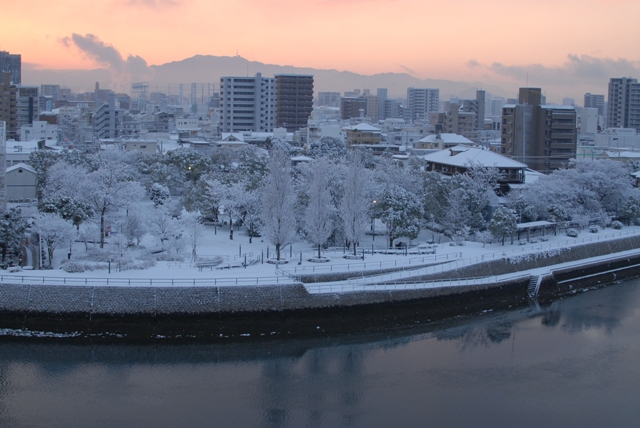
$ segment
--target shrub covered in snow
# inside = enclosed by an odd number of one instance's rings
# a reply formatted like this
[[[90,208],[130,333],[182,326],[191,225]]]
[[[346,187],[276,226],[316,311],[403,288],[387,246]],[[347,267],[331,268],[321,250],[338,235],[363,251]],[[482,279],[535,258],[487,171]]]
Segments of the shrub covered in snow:
[[[591,225],[589,229],[591,233],[597,233],[599,231],[599,227],[596,225]]]
[[[86,271],[92,271],[93,267],[91,264],[74,261],[69,261],[65,263],[59,268],[68,273],[82,273]]]
[[[577,237],[579,233],[577,229],[573,228],[568,228],[566,231],[566,235],[570,237]]]
[[[513,256],[503,256],[509,263],[513,264],[517,264],[523,262],[527,262],[553,257],[560,255],[567,248],[557,248],[530,253],[526,253]]]
[[[623,226],[623,224],[619,221],[613,221],[611,224],[612,227],[617,230],[621,229]]]

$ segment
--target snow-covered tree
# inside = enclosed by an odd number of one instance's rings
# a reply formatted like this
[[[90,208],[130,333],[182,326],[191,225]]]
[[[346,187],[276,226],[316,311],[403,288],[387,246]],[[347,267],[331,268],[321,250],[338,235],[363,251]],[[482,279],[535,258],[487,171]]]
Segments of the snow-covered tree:
[[[513,210],[503,206],[499,206],[493,214],[492,220],[488,223],[488,228],[495,237],[501,237],[501,243],[504,245],[505,236],[512,236],[517,230],[517,218]]]
[[[152,211],[147,219],[147,226],[150,233],[160,240],[162,250],[165,250],[165,242],[170,240],[175,235],[179,234],[179,228],[180,226],[177,220],[173,218],[172,214],[169,208],[165,206],[159,206]]]
[[[164,205],[165,202],[170,199],[170,193],[168,188],[158,183],[154,183],[149,190],[149,197],[156,207],[159,205]]]
[[[340,202],[339,215],[342,221],[345,238],[353,247],[354,256],[357,254],[357,245],[360,241],[361,236],[364,234],[369,220],[373,202],[370,195],[369,186],[370,182],[367,176],[361,153],[355,152],[350,157],[347,163],[347,170],[344,182],[344,193]]]
[[[319,159],[312,165],[312,175],[308,190],[309,202],[305,210],[304,223],[303,227],[306,234],[307,239],[318,247],[318,258],[321,258],[321,249],[333,231],[333,225],[332,216],[334,208],[331,202],[331,195],[329,189],[328,171],[330,166],[326,159]]]
[[[138,210],[132,209],[128,209],[125,216],[122,216],[119,221],[120,230],[122,234],[127,240],[126,244],[129,246],[133,245],[138,246],[143,236],[146,234],[147,230],[143,217],[139,214]]]
[[[204,155],[192,149],[181,149],[179,150],[172,150],[166,154],[164,160],[167,165],[175,165],[179,170],[184,172],[186,180],[194,182],[211,170],[212,165],[211,158]]]
[[[46,150],[37,150],[30,153],[28,162],[36,171],[36,188],[38,200],[42,199],[42,194],[47,182],[47,170],[59,160],[60,154],[57,152]]]
[[[271,151],[268,166],[269,172],[264,182],[262,193],[262,210],[261,217],[263,224],[263,232],[265,236],[276,248],[277,260],[280,260],[281,248],[293,242],[296,236],[296,220],[294,211],[295,197],[291,174],[290,160],[288,155],[284,150],[277,148]]]
[[[633,224],[637,224],[640,220],[640,198],[632,196],[622,203],[619,209],[619,214],[621,217],[628,218]]]
[[[39,235],[47,250],[48,260],[48,264],[51,269],[55,249],[63,245],[70,245],[75,236],[76,232],[74,225],[55,214],[49,213],[41,213],[36,218],[34,226],[34,231]]]
[[[197,259],[197,245],[199,236],[203,233],[204,226],[202,223],[202,215],[198,212],[188,212],[184,209],[181,215],[180,222],[184,229],[185,234],[189,241],[191,248],[191,259],[194,263]]]
[[[571,160],[567,168],[559,169],[548,175],[542,177],[532,184],[523,195],[526,199],[528,204],[534,207],[539,219],[552,219],[554,213],[549,209],[555,205],[561,208],[566,214],[568,219],[587,218],[601,218],[603,211],[613,216],[619,210],[620,206],[630,198],[638,197],[640,191],[633,187],[633,182],[626,167],[619,162],[608,160],[581,160]]]
[[[442,225],[446,228],[445,234],[449,234],[456,244],[461,244],[467,237],[470,230],[470,226],[473,222],[473,214],[470,210],[467,198],[468,194],[463,188],[456,188],[446,195],[446,204],[443,211],[443,215],[439,222]]]
[[[134,163],[140,176],[141,183],[148,191],[154,183],[159,184],[168,188],[172,194],[179,194],[183,192],[187,180],[186,175],[189,170],[183,168],[185,166],[170,162],[168,156],[160,154],[154,154],[138,153]]]
[[[220,203],[229,219],[230,237],[231,241],[233,238],[233,221],[241,215],[242,208],[240,195],[244,192],[244,183],[240,182],[236,182],[229,185],[218,186],[221,196]]]
[[[20,254],[22,243],[25,239],[25,231],[27,227],[26,221],[22,218],[20,210],[16,208],[12,208],[0,214],[0,249],[2,257],[2,265],[5,266],[10,263],[18,261]]]
[[[140,199],[144,193],[142,187],[138,182],[134,180],[128,166],[121,163],[108,161],[103,163],[99,169],[86,175],[86,179],[83,183],[82,193],[84,198],[90,205],[100,220],[100,228],[101,232],[100,247],[104,248],[105,217],[109,214],[114,213]]]
[[[344,157],[347,153],[347,148],[345,142],[341,139],[333,137],[321,137],[323,138],[311,142],[306,152],[308,156],[315,158],[324,157],[337,158],[339,159]]]
[[[261,198],[259,189],[252,189],[242,188],[237,195],[237,201],[239,209],[239,213],[242,220],[242,224],[246,229],[249,236],[249,243],[252,243],[252,238],[259,236],[259,232],[262,226],[260,216],[262,207],[261,206]]]
[[[56,195],[49,198],[45,198],[39,206],[39,210],[42,212],[53,213],[58,215],[64,219],[71,222],[78,230],[82,223],[94,215],[93,206],[77,195],[77,197],[60,195]]]
[[[414,195],[401,187],[392,185],[387,187],[376,205],[375,209],[378,217],[385,223],[389,239],[389,246],[392,247],[395,239],[399,237],[407,237],[411,239],[416,239],[420,231],[420,221],[422,217],[423,210],[419,199]]]
[[[218,221],[220,208],[221,190],[220,190],[223,185],[220,181],[208,178],[210,176],[205,176],[195,182],[188,182],[182,197],[181,201],[185,209],[190,212],[198,211],[206,218],[211,218],[215,221]]]

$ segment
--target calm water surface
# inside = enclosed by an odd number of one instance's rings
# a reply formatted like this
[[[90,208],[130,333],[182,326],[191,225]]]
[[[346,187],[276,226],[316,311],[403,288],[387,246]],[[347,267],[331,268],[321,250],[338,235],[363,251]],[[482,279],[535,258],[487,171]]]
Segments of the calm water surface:
[[[0,343],[0,426],[5,427],[437,427],[512,427],[634,427],[640,424],[640,281],[632,281],[558,301],[549,307],[515,311],[399,330],[319,339],[221,344],[176,344],[159,342],[154,345],[77,345],[57,343]]]

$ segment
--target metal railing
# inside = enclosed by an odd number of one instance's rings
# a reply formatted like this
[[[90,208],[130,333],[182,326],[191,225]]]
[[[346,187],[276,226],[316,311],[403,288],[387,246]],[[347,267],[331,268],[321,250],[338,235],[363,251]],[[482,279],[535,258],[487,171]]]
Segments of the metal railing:
[[[304,286],[310,294],[319,294],[345,292],[411,290],[427,289],[447,287],[466,286],[488,284],[493,284],[501,282],[527,279],[532,275],[526,274],[493,276],[434,280],[423,281],[405,282],[400,283],[396,282],[387,283],[385,282],[373,284],[356,284],[348,282],[328,284],[305,284]]]
[[[296,274],[317,273],[340,272],[356,270],[362,270],[379,268],[406,267],[432,262],[452,260],[462,256],[461,252],[452,253],[426,256],[393,260],[381,261],[358,262],[343,264],[337,264],[305,266],[297,266],[287,269],[277,267],[276,272],[287,276],[291,276]]]
[[[156,278],[152,279],[138,278],[80,278],[12,275],[0,275],[0,283],[11,284],[29,284],[34,285],[38,284],[57,285],[94,286],[98,285],[115,286],[151,286],[156,287],[187,286],[209,286],[258,285],[268,285],[293,282],[287,278],[282,276],[264,277],[224,278],[193,278],[189,279],[185,278],[175,279]]]

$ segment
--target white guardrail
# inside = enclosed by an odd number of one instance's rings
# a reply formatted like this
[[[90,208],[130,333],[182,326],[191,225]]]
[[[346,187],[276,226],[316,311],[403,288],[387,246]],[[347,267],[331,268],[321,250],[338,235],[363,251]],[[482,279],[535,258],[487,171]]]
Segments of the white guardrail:
[[[247,286],[256,285],[270,285],[284,283],[294,283],[290,279],[282,276],[262,277],[227,278],[169,279],[119,278],[81,278],[59,277],[46,277],[15,275],[0,275],[0,283],[11,284],[33,284],[91,286],[144,286],[157,287],[186,286],[228,286],[243,285]]]
[[[447,287],[466,286],[497,283],[509,280],[528,279],[532,275],[528,274],[517,274],[456,279],[448,279],[395,283],[358,284],[349,282],[339,283],[329,283],[305,284],[305,287],[310,294],[318,294],[365,291],[384,291],[417,290]]]
[[[275,272],[288,276],[294,276],[300,274],[341,272],[357,270],[363,270],[379,268],[396,267],[408,267],[431,262],[453,260],[462,256],[460,251],[455,253],[433,255],[384,261],[355,262],[343,264],[331,264],[327,265],[317,264],[310,266],[296,266],[292,268],[283,268],[277,267]]]

